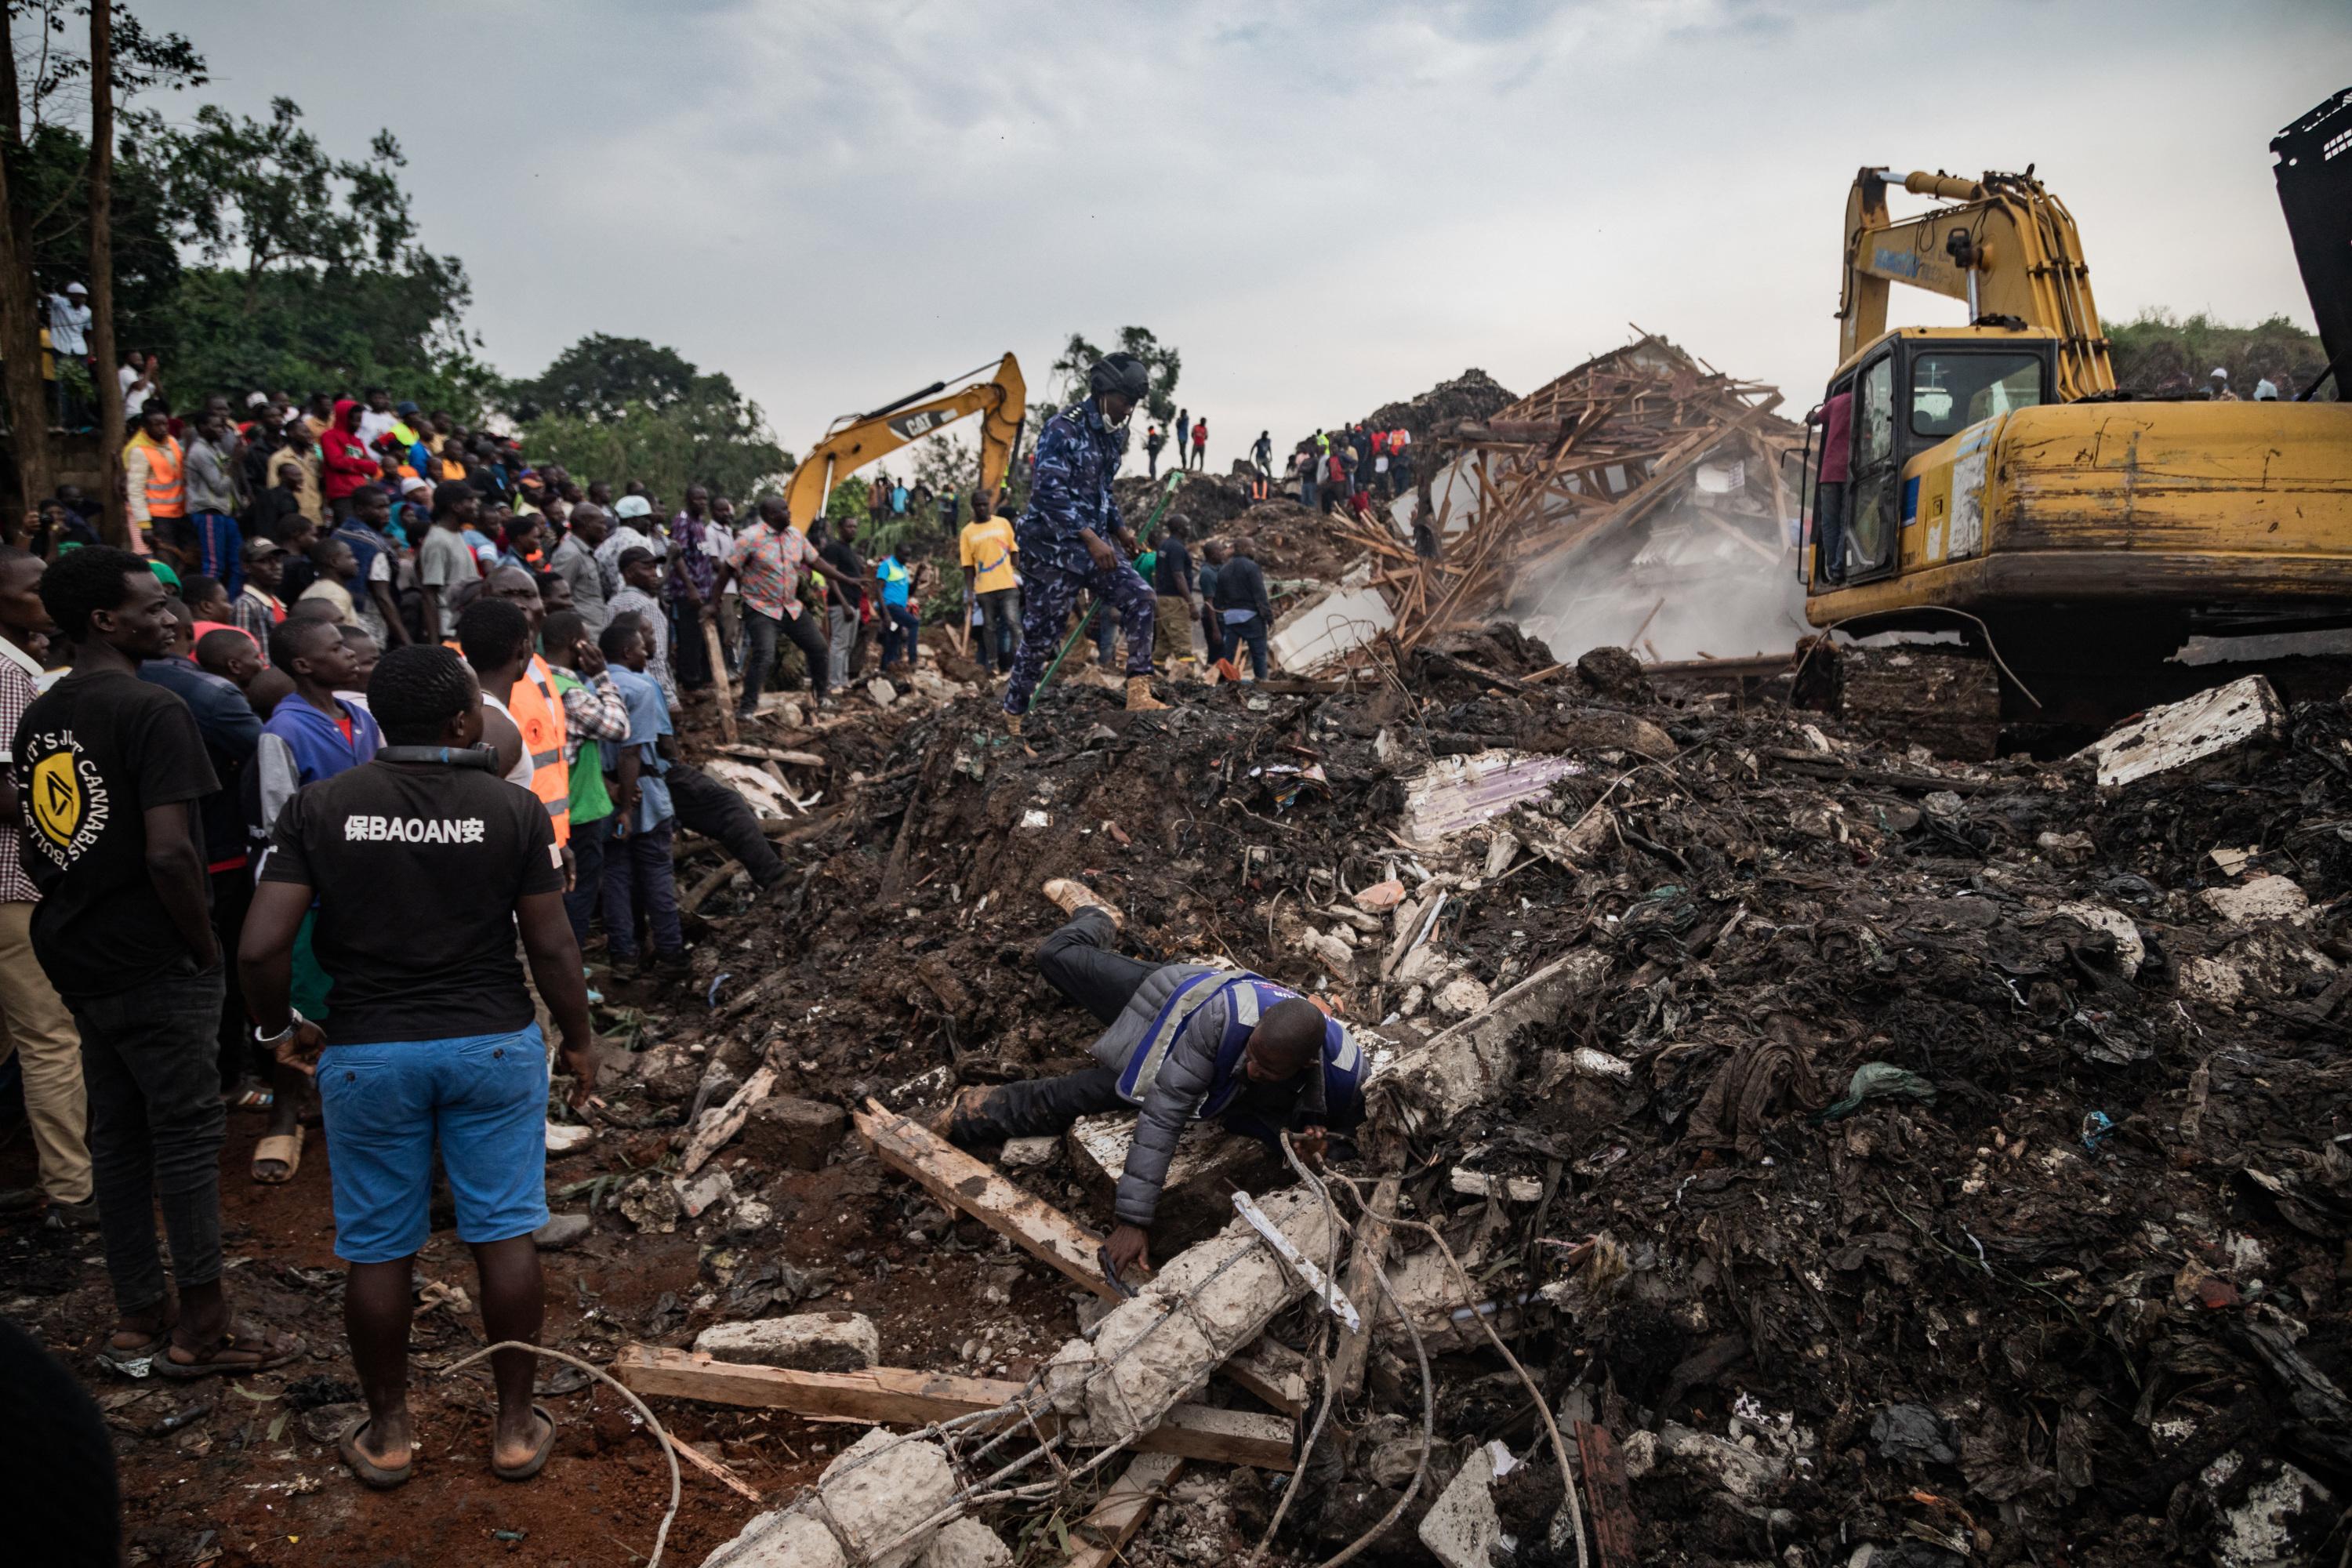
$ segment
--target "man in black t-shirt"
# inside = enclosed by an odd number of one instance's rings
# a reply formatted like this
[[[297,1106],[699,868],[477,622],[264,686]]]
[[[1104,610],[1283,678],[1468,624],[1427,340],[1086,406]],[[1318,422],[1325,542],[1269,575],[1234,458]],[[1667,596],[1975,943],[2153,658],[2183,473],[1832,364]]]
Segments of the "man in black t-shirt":
[[[532,1233],[547,1221],[543,1173],[548,1056],[514,946],[518,926],[533,980],[562,1034],[561,1052],[582,1106],[593,1089],[593,1042],[579,952],[562,902],[565,874],[549,816],[533,794],[501,778],[481,740],[484,705],[473,669],[447,648],[417,645],[386,652],[368,684],[368,704],[387,742],[371,762],[302,788],[279,815],[245,929],[238,963],[258,1039],[316,1077],[323,1105],[340,1257],[351,1265],[344,1315],[368,1411],[345,1426],[339,1447],[345,1463],[368,1485],[389,1489],[409,1479],[413,1439],[405,1391],[413,1258],[426,1238],[436,1143],[456,1199],[458,1234],[475,1254],[488,1339],[534,1342],[543,1314],[543,1285]],[[553,1445],[553,1420],[530,1402],[535,1358],[508,1351],[492,1358],[499,1405],[490,1450],[494,1472],[511,1480],[535,1476]],[[315,897],[314,952],[335,985],[327,1032],[289,1007],[292,942]]]
[[[12,755],[26,822],[26,865],[43,894],[31,924],[35,953],[80,1029],[89,1142],[107,1264],[121,1320],[100,1358],[131,1372],[173,1378],[265,1370],[301,1353],[300,1341],[234,1325],[223,1293],[217,1162],[226,1133],[215,1043],[225,989],[220,949],[208,918],[204,831],[194,805],[218,786],[195,721],[179,696],[139,679],[139,661],[166,656],[177,629],[161,584],[139,556],[90,545],[60,557],[40,582],[41,602],[75,650],[72,674],[28,707],[13,739]],[[153,1226],[161,1205],[180,1305],[175,1327]]]

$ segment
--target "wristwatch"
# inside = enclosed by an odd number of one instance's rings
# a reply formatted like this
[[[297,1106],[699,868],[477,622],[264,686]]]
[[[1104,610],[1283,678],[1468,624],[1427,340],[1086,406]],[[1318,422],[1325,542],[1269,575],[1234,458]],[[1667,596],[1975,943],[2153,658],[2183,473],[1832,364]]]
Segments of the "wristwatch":
[[[298,1010],[289,1006],[289,1021],[284,1029],[273,1034],[266,1034],[257,1026],[253,1031],[253,1037],[256,1043],[262,1046],[275,1046],[293,1035],[299,1026],[309,1021]]]

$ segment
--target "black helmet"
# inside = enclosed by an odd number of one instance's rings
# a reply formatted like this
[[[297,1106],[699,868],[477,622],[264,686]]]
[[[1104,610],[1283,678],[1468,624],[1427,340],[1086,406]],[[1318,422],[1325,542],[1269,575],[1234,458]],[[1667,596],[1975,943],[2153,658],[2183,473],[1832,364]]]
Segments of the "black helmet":
[[[1089,391],[1097,395],[1116,392],[1139,405],[1145,400],[1149,388],[1149,372],[1143,362],[1134,354],[1120,352],[1108,354],[1093,365],[1088,372]]]

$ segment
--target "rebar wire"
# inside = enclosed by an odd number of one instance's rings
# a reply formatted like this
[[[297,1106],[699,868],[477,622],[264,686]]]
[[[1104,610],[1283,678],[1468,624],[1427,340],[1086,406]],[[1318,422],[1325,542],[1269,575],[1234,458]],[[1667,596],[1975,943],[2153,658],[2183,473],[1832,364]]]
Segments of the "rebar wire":
[[[1309,1459],[1339,1394],[1329,1383],[1328,1358],[1320,1349],[1327,1340],[1321,1310],[1313,1313],[1317,1330],[1310,1341],[1310,1386],[1319,1384],[1323,1392],[1316,1415],[1297,1458],[1292,1478],[1248,1563],[1262,1561],[1304,1479]],[[1328,1222],[1325,1279],[1330,1290],[1338,1291],[1337,1261],[1339,1237],[1343,1233],[1354,1241],[1354,1231],[1339,1216],[1325,1185],[1315,1180],[1297,1155],[1288,1130],[1278,1132],[1279,1145],[1291,1168],[1319,1199]],[[1362,1332],[1370,1333],[1372,1324],[1366,1321]]]
[[[1918,605],[1906,607],[1913,610],[1948,614],[1973,623],[1984,637],[1987,652],[1994,663],[2036,709],[2041,710],[2043,705],[2002,658],[1986,623],[1971,613],[1947,605]],[[1809,639],[1803,652],[1791,668],[1791,680],[1800,675],[1815,649],[1829,645],[1830,636],[1853,620],[1865,617],[1858,616],[1846,617],[1820,629],[1817,636]]]
[[[1565,1442],[1550,1412],[1547,1399],[1522,1363],[1496,1334],[1487,1314],[1474,1311],[1472,1317],[1528,1389],[1548,1433],[1559,1467],[1576,1545],[1579,1568],[1590,1568],[1580,1495],[1575,1484]],[[1333,1178],[1346,1184],[1366,1213],[1387,1218],[1390,1224],[1417,1230],[1428,1236],[1435,1245],[1465,1293],[1463,1304],[1475,1308],[1480,1295],[1439,1231],[1428,1223],[1395,1215],[1381,1216],[1373,1209],[1349,1178],[1335,1172]]]
[[[640,1397],[604,1371],[565,1352],[520,1342],[503,1341],[480,1349],[441,1369],[440,1375],[446,1377],[479,1360],[503,1351],[522,1351],[568,1364],[613,1387],[637,1411],[660,1444],[669,1468],[670,1495],[667,1510],[663,1514],[646,1568],[659,1568],[667,1534],[680,1506],[682,1489],[680,1473],[672,1440]]]

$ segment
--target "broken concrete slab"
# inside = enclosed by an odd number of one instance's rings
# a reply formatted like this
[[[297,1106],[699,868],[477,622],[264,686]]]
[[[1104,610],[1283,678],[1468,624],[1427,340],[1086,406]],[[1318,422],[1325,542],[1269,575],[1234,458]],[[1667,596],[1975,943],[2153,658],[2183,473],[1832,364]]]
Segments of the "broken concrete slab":
[[[2055,912],[2074,919],[2090,929],[2106,931],[2116,938],[2117,971],[2127,979],[2136,973],[2146,955],[2146,942],[2136,923],[2119,911],[2087,902],[2071,902],[2059,905]]]
[[[2206,889],[2201,895],[2202,900],[2233,924],[2265,920],[2284,920],[2300,924],[2309,917],[2310,900],[2298,884],[2284,876],[2268,874],[2255,877],[2238,886]]]
[[[1268,640],[1275,664],[1285,672],[1309,676],[1343,661],[1348,654],[1373,641],[1396,626],[1394,612],[1380,591],[1368,585],[1335,588],[1278,617]]]
[[[1492,1498],[1493,1482],[1517,1466],[1514,1457],[1501,1441],[1491,1441],[1474,1450],[1422,1520],[1417,1532],[1422,1542],[1446,1568],[1493,1568],[1498,1547],[1507,1559],[1516,1544],[1505,1534]]]
[[[918,1562],[918,1568],[1009,1568],[1013,1561],[1013,1552],[992,1531],[977,1520],[967,1517],[952,1521],[934,1536]]]
[[[694,1342],[694,1351],[722,1362],[786,1367],[803,1371],[852,1372],[877,1365],[881,1342],[875,1324],[862,1313],[830,1311],[717,1324],[704,1330]]]
[[[1202,1388],[1213,1371],[1256,1338],[1270,1320],[1302,1293],[1303,1288],[1251,1226],[1237,1219],[1217,1234],[1175,1256],[1133,1299],[1122,1302],[1100,1321],[1092,1336],[1066,1342],[1043,1369],[1045,1389],[1055,1408],[1070,1418],[1071,1436],[1081,1447],[1115,1444],[1153,1428],[1172,1407]],[[1259,1208],[1305,1256],[1319,1261],[1330,1258],[1336,1239],[1325,1205],[1309,1192],[1294,1188],[1264,1198]]]
[[[834,1535],[812,1512],[774,1512],[757,1515],[732,1539],[718,1547],[704,1561],[704,1568],[847,1568],[849,1559]]]
[[[929,1542],[921,1536],[894,1550],[883,1550],[951,1501],[957,1487],[945,1450],[934,1442],[906,1438],[878,1427],[865,1434],[834,1460],[822,1475],[813,1507],[853,1561],[877,1568],[896,1568],[913,1562]]]
[[[1062,1139],[1050,1134],[1009,1140],[1000,1152],[1000,1163],[1009,1169],[1025,1169],[1041,1167],[1050,1163],[1061,1148]]]
[[[1524,1030],[1555,1023],[1570,1006],[1597,987],[1612,963],[1607,953],[1583,949],[1549,965],[1501,994],[1485,1011],[1451,1026],[1418,1045],[1402,1047],[1364,1088],[1367,1119],[1360,1140],[1383,1169],[1401,1169],[1413,1140],[1437,1135],[1467,1110],[1497,1094],[1518,1072],[1522,1057],[1516,1041]]]
[[[1452,1191],[1466,1195],[1504,1197],[1515,1204],[1533,1204],[1541,1198],[1543,1183],[1534,1176],[1517,1176],[1500,1177],[1456,1167],[1449,1172],[1449,1185]]]
[[[2095,763],[2098,782],[2102,786],[2122,785],[2281,735],[2284,731],[2284,708],[2268,679],[2254,674],[2171,704],[2151,709],[2138,719],[2110,732],[2077,756]]]
[[[1406,784],[1402,827],[1404,837],[1423,845],[1434,843],[1507,813],[1519,802],[1549,792],[1560,779],[1585,773],[1584,764],[1570,757],[1498,748],[1470,754],[1441,758]]]

